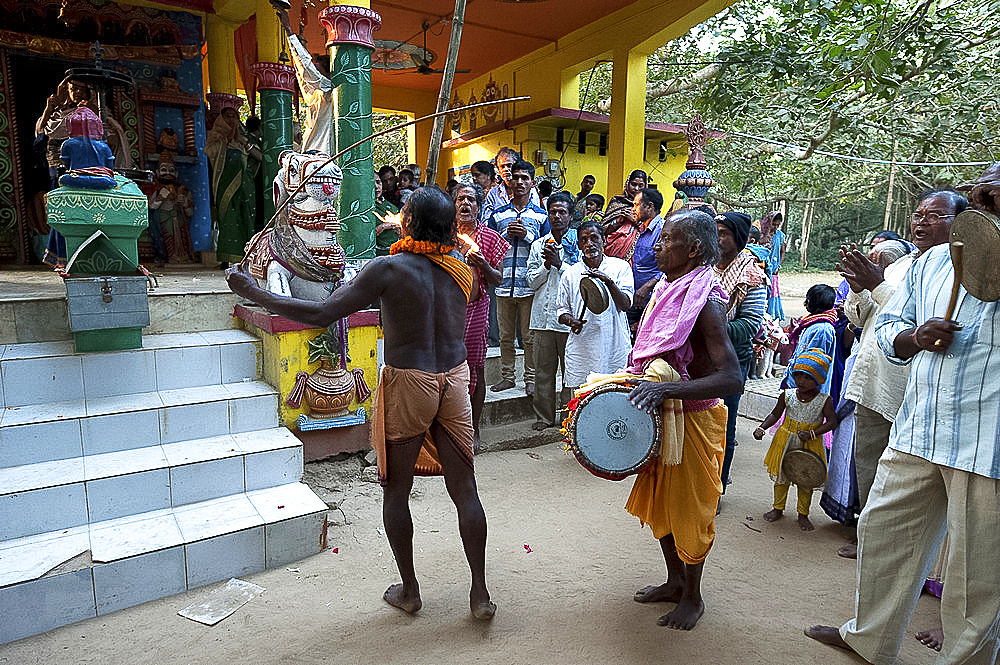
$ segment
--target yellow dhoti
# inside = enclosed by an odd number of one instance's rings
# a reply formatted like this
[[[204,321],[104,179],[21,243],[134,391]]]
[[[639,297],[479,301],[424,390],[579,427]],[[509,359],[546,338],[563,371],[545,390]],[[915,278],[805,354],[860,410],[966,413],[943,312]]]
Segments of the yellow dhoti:
[[[725,431],[727,419],[727,409],[720,401],[715,406],[699,411],[685,411],[684,416],[683,460],[677,465],[665,465],[656,460],[644,467],[638,474],[625,507],[627,511],[649,525],[655,538],[659,539],[673,533],[677,553],[686,564],[698,564],[705,560],[714,542],[715,534],[714,519],[722,489],[721,470],[725,449]]]

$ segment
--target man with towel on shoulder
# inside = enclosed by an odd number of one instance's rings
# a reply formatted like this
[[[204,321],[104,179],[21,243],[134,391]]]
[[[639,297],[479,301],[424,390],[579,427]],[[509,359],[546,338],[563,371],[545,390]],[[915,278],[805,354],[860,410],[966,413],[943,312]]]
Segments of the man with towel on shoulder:
[[[472,575],[470,602],[473,617],[489,621],[496,612],[485,583],[486,518],[477,491],[473,465],[473,427],[464,336],[467,303],[474,286],[472,273],[456,250],[455,204],[437,186],[416,189],[402,210],[403,238],[391,247],[389,256],[373,258],[352,281],[335,291],[326,301],[307,301],[279,296],[259,288],[249,273],[237,268],[228,274],[231,290],[282,316],[321,328],[380,300],[386,357],[373,405],[372,442],[378,456],[379,477],[384,487],[383,522],[403,583],[388,587],[383,598],[390,604],[412,614],[423,606],[413,564],[412,540],[413,526],[408,502],[414,474],[429,475],[444,474],[450,495],[457,508],[461,534]]]
[[[720,474],[724,455],[727,411],[720,398],[738,392],[742,383],[739,364],[727,332],[726,296],[715,275],[713,266],[720,260],[717,224],[706,212],[683,210],[667,219],[654,250],[663,278],[656,284],[640,321],[628,371],[643,378],[629,395],[630,403],[647,412],[658,408],[664,420],[660,455],[638,473],[625,509],[650,526],[666,560],[667,580],[663,585],[642,587],[633,597],[639,603],[669,602],[678,604],[671,612],[658,618],[659,625],[685,630],[693,628],[705,610],[700,585],[705,560],[715,540],[714,518],[722,487]]]

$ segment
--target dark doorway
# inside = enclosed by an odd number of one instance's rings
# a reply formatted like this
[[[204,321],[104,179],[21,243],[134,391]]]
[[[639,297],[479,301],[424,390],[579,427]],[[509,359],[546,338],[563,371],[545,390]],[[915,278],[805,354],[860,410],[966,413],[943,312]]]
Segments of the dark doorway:
[[[24,231],[28,236],[31,251],[27,261],[40,264],[39,245],[44,249],[44,242],[36,237],[46,235],[49,230],[45,221],[42,194],[50,189],[50,179],[45,157],[45,139],[37,140],[35,126],[45,107],[47,98],[53,94],[69,68],[81,65],[75,61],[13,53],[9,55],[13,107],[17,130],[17,147],[22,172],[14,177],[20,177],[24,188],[24,200],[27,208],[24,215],[19,215],[24,221]]]

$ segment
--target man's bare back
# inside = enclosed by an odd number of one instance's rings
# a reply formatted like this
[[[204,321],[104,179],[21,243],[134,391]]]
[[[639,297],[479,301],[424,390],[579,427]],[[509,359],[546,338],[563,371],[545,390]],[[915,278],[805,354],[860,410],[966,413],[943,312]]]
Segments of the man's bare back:
[[[381,304],[386,364],[402,369],[415,369],[435,373],[447,371],[459,365],[466,357],[464,337],[466,298],[458,284],[446,271],[423,256],[409,253],[401,253],[391,256],[379,257],[369,262],[351,282],[337,290],[326,301],[305,301],[278,296],[256,288],[256,284],[247,272],[235,271],[229,275],[229,286],[237,293],[250,297],[261,306],[294,320],[320,327],[324,327],[379,300]]]

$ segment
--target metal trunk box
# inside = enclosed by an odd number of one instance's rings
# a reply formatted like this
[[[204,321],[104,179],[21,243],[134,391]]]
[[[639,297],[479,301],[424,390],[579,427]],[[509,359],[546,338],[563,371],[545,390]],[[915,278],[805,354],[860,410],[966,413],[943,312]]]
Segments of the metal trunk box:
[[[65,279],[67,293],[70,330],[74,333],[77,351],[102,351],[141,348],[141,328],[150,324],[146,276],[112,276],[72,277]]]

